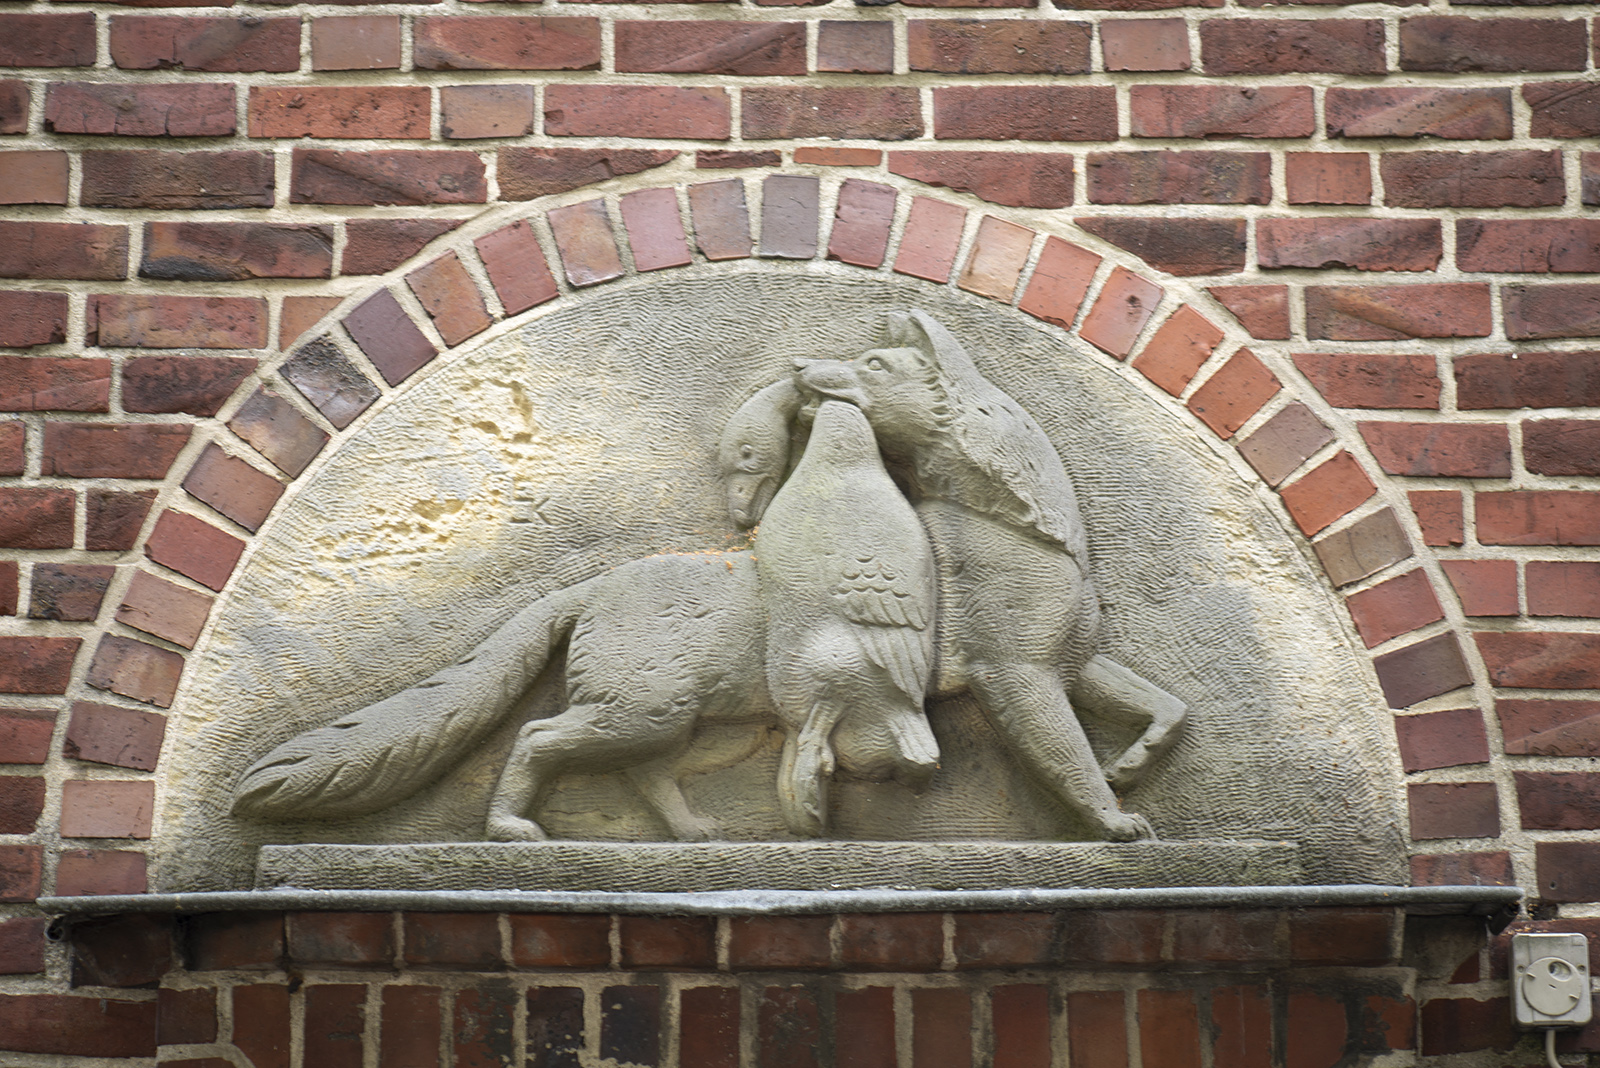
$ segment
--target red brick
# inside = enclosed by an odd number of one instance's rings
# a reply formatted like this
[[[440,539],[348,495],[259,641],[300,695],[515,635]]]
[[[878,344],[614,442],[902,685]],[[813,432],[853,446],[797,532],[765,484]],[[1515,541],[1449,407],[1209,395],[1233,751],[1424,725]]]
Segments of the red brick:
[[[860,266],[875,268],[881,266],[885,257],[895,210],[897,195],[893,188],[882,184],[849,179],[841,185],[829,238],[828,258]]]
[[[45,971],[44,949],[47,944],[46,931],[50,923],[49,917],[23,917],[0,921],[0,974],[10,975],[21,974],[39,974]]]
[[[1434,998],[1423,1003],[1420,1016],[1421,1054],[1429,1056],[1478,1051],[1486,1049],[1509,1050],[1516,1044],[1519,1036],[1512,1028],[1509,998],[1496,997],[1481,1001],[1467,998]]]
[[[1061,956],[1065,962],[1095,964],[1152,964],[1162,960],[1162,944],[1168,914],[1152,910],[1119,909],[1102,911],[1071,912],[1062,917]]]
[[[612,918],[604,915],[562,915],[512,914],[511,919],[511,963],[517,968],[575,968],[598,969],[607,967],[611,963],[610,935]]]
[[[668,162],[678,155],[674,150],[617,149],[521,148],[505,148],[498,152],[501,193],[503,199],[527,200],[599,183],[611,178],[640,172]]]
[[[68,156],[64,151],[0,151],[0,204],[48,204],[63,205],[67,204],[68,180]]]
[[[1532,561],[1525,565],[1529,615],[1593,618],[1600,617],[1600,563],[1573,561]]]
[[[776,167],[782,164],[782,154],[775,150],[702,150],[695,151],[695,168],[700,169],[738,169],[758,167]]]
[[[363,985],[312,984],[304,987],[304,1039],[303,1052],[306,1063],[316,1065],[320,1068],[363,1068],[363,1037],[366,1025],[367,988]]]
[[[11,616],[17,614],[19,605],[19,566],[17,561],[0,561],[0,616]],[[3,715],[0,715],[0,722],[3,722]]]
[[[1101,42],[1105,69],[1109,71],[1180,71],[1190,69],[1191,59],[1186,21],[1182,19],[1147,19],[1143,20],[1107,20],[1100,23]]]
[[[294,151],[290,201],[296,203],[368,205],[385,204],[447,204],[482,203],[488,198],[484,164],[476,153],[461,151],[378,151],[362,152],[298,148]]]
[[[1309,535],[1316,533],[1369,498],[1374,491],[1373,483],[1349,453],[1342,451],[1295,482],[1280,488],[1280,495],[1302,533]]]
[[[1584,284],[1549,284],[1533,286],[1502,286],[1502,298],[1507,336],[1514,340],[1568,337],[1600,337],[1600,285]]]
[[[1508,560],[1447,560],[1440,563],[1456,592],[1466,616],[1514,616],[1518,614],[1517,571],[1516,561]]]
[[[1400,68],[1407,71],[1492,72],[1585,70],[1586,63],[1586,28],[1582,20],[1560,21],[1553,19],[1479,18],[1424,16],[1401,19],[1399,41]]]
[[[1060,207],[1073,203],[1073,156],[1062,153],[1022,153],[938,151],[890,152],[888,166],[891,172],[931,185],[967,192],[994,203],[1028,207]]]
[[[1288,287],[1284,286],[1248,285],[1208,287],[1208,292],[1233,314],[1252,337],[1265,340],[1283,340],[1289,337]]]
[[[1370,204],[1372,191],[1370,158],[1364,153],[1291,152],[1285,154],[1285,179],[1288,203],[1293,204]]]
[[[1273,1061],[1273,1047],[1271,1030],[1272,1014],[1267,989],[1257,986],[1233,986],[1214,989],[1211,996],[1211,1011],[1213,1034],[1212,1061],[1218,1065],[1227,1065],[1231,1068],[1271,1068]],[[1118,1068],[1125,1062],[1119,1059],[1112,1068]]]
[[[623,220],[633,258],[635,270],[642,272],[687,265],[691,259],[679,211],[677,196],[672,188],[658,188],[638,191],[624,195],[620,201]]]
[[[274,165],[270,153],[245,151],[221,152],[145,151],[87,151],[82,154],[82,186],[79,199],[85,206],[207,210],[230,208],[271,207],[274,201]]]
[[[714,987],[686,988],[680,994],[678,1063],[703,1068],[740,1068],[740,990],[736,987]]]
[[[162,295],[127,295],[97,294],[89,299],[89,332],[92,344],[110,347],[241,349],[264,348],[267,342],[268,313],[265,300],[249,297],[197,297]]]
[[[715,88],[678,88],[662,86],[613,86],[587,84],[548,86],[544,91],[544,119],[546,135],[555,136],[682,138],[726,140],[730,132],[730,104],[726,90]]]
[[[834,1019],[836,1065],[840,1068],[894,1068],[898,1063],[896,1044],[896,1027],[893,989],[888,987],[867,987],[841,990],[835,994]]]
[[[279,368],[279,373],[299,391],[335,426],[342,429],[376,400],[379,394],[376,386],[359,371],[328,337],[323,337],[303,346]]]
[[[1199,1068],[1201,1061],[1199,1015],[1194,993],[1188,990],[1146,990],[1138,991],[1138,1024],[1140,1035],[1141,1061],[1143,1068]]]
[[[151,835],[154,801],[154,783],[146,781],[90,780],[69,780],[62,785],[61,834],[66,837],[146,839]]]
[[[97,618],[105,592],[115,571],[114,566],[38,562],[34,566],[28,618],[83,622],[92,622]]]
[[[608,986],[602,991],[600,1049],[602,1059],[648,1065],[659,1064],[660,1036],[661,986]]]
[[[1285,1022],[1285,1068],[1332,1068],[1345,1058],[1349,1037],[1349,1029],[1346,1009],[1342,1000],[1309,990],[1291,990],[1288,995]]]
[[[389,967],[395,954],[394,933],[389,913],[323,912],[296,912],[288,917],[287,944],[289,958],[296,963],[326,967]]]
[[[299,296],[284,296],[282,303],[279,327],[279,349],[290,347],[303,336],[312,330],[322,319],[342,302],[339,297]]]
[[[1089,200],[1094,203],[1123,204],[1174,203],[1267,203],[1271,200],[1270,155],[1263,153],[1205,152],[1168,152],[1090,153],[1087,162]]]
[[[157,491],[118,492],[91,488],[87,493],[85,547],[88,551],[126,550],[134,546]]]
[[[20,1053],[59,1054],[75,1058],[92,1057],[154,1057],[156,1050],[156,1003],[152,1001],[123,1001],[106,998],[26,993],[22,994],[0,994],[0,1047]]]
[[[1442,231],[1439,221],[1413,219],[1300,218],[1296,219],[1261,219],[1256,224],[1258,262],[1265,268],[1337,268],[1377,271],[1433,271],[1442,258]]]
[[[1191,7],[1206,8],[1222,6],[1222,0],[1052,0],[1054,7],[1058,9],[1081,10],[1102,10],[1124,12],[1135,12],[1163,10],[1180,7]]]
[[[1160,287],[1131,273],[1124,268],[1118,267],[1111,272],[1079,330],[1079,336],[1104,351],[1120,359],[1126,357],[1160,302],[1163,292]]]
[[[1074,991],[1066,995],[1068,1036],[1071,1064],[1076,1068],[1127,1068],[1129,1052],[1123,991]]]
[[[42,847],[35,845],[0,845],[0,902],[31,902],[39,896],[42,865]]]
[[[1157,269],[1180,276],[1232,273],[1244,269],[1246,248],[1246,221],[1242,219],[1184,218],[1081,217],[1075,220],[1083,229],[1135,254]]]
[[[46,790],[45,779],[36,776],[0,775],[0,834],[30,834],[35,831],[38,819],[43,810]]]
[[[1570,220],[1464,220],[1457,222],[1457,263],[1463,270],[1477,271],[1540,273],[1562,272],[1579,273],[1600,272],[1600,221],[1574,219]]]
[[[67,294],[32,291],[0,291],[0,344],[9,347],[26,347],[59,342],[65,340],[65,325],[67,314]]]
[[[26,428],[20,420],[0,420],[0,474],[11,476],[20,476],[24,469],[24,452],[26,433]],[[1,611],[0,615],[9,614]]]
[[[1375,657],[1373,663],[1390,708],[1403,709],[1427,698],[1437,696],[1470,684],[1472,680],[1455,637],[1448,632],[1422,641],[1402,649]]]
[[[1600,496],[1582,491],[1528,491],[1480,493],[1476,495],[1477,532],[1479,541],[1485,544],[1523,545],[1600,545]]]
[[[818,25],[818,38],[816,68],[818,72],[835,73],[892,73],[894,56],[894,28],[891,22],[878,22],[821,20]],[[796,162],[808,162],[797,155]]]
[[[959,86],[933,89],[934,133],[938,139],[1053,141],[1115,140],[1117,133],[1117,114],[1115,92],[1111,87],[1069,86],[1028,86],[996,87]]]
[[[568,281],[575,286],[592,285],[619,277],[625,272],[617,250],[604,200],[597,199],[549,210],[548,217]]]
[[[408,260],[435,238],[456,228],[462,220],[429,218],[425,219],[353,219],[346,222],[346,242],[340,264],[340,274],[384,274]]]
[[[1302,87],[1260,87],[1244,88],[1215,85],[1135,85],[1129,90],[1130,132],[1134,137],[1202,137],[1287,138],[1311,136],[1316,130],[1311,89]]]
[[[1335,433],[1306,407],[1296,402],[1290,404],[1270,418],[1248,437],[1238,443],[1237,447],[1243,457],[1269,485],[1278,485],[1310,457],[1335,439]]]
[[[0,636],[0,687],[0,693],[41,694],[64,694],[74,659],[82,642],[79,638]]]
[[[1418,715],[1397,717],[1395,722],[1403,766],[1408,773],[1445,767],[1488,763],[1489,752],[1482,714],[1474,708],[1441,711]]]
[[[1522,86],[1522,96],[1531,109],[1529,136],[1536,137],[1571,138],[1600,136],[1600,85],[1586,82],[1540,82]]]
[[[1056,957],[1057,915],[1045,912],[956,913],[953,949],[957,967],[963,969],[1035,967],[1054,963]]]
[[[1513,136],[1510,89],[1504,88],[1446,88],[1392,87],[1361,89],[1330,87],[1325,102],[1328,135],[1350,138],[1385,137],[1431,137],[1466,140],[1507,140]]]
[[[188,648],[193,648],[203,627],[212,604],[212,599],[139,570],[134,576],[116,616],[117,621]]]
[[[379,290],[348,313],[343,321],[346,330],[391,387],[404,381],[435,357],[438,351],[414,323],[387,288]],[[470,319],[470,311],[462,310],[454,325],[459,326]],[[476,290],[468,280],[469,291],[476,295]]]
[[[526,220],[520,220],[512,225],[493,232],[475,240],[474,244],[507,315],[514,315],[553,299],[559,292],[537,240]]]
[[[226,583],[244,547],[244,542],[191,515],[170,510],[162,514],[146,543],[145,552],[149,558],[219,592]]]
[[[53,711],[22,708],[0,708],[0,763],[37,765],[44,763],[48,755],[56,717]]]
[[[771,917],[737,917],[732,920],[729,947],[729,966],[735,970],[816,970],[829,968],[832,956],[830,937],[832,918],[825,916],[775,916]]]
[[[1510,449],[1507,428],[1502,424],[1457,424],[1390,422],[1358,423],[1361,435],[1385,473],[1409,476],[1466,477],[1508,477],[1510,473]]]
[[[791,175],[771,175],[762,181],[762,212],[760,256],[809,260],[818,252],[820,182],[817,178]]]
[[[965,208],[922,197],[914,197],[894,266],[895,271],[938,282],[948,281],[961,238],[966,216]]]
[[[94,65],[96,52],[95,16],[91,14],[54,14],[10,13],[0,17],[0,67],[81,67]]]
[[[415,25],[414,63],[418,70],[597,70],[600,65],[600,20],[587,17],[520,17],[474,15],[417,18]]]
[[[706,917],[663,917],[623,916],[618,919],[621,951],[621,966],[625,968],[712,968],[716,967],[715,921]]]
[[[1496,710],[1502,729],[1505,751],[1512,754],[1542,756],[1576,756],[1587,757],[1600,755],[1600,702],[1526,699],[1496,701]]]
[[[161,707],[170,707],[185,663],[181,655],[131,639],[113,635],[103,635],[88,670],[87,681],[90,686]]]
[[[10,79],[0,79],[0,134],[19,134],[26,133],[28,128],[28,117],[31,105],[32,94],[27,82]]]
[[[990,21],[966,19],[914,20],[907,22],[908,63],[911,70],[963,74],[1019,73],[1060,75],[1086,73],[1090,66],[1090,24],[1081,22],[1017,20]]]
[[[1180,396],[1200,368],[1210,357],[1224,336],[1222,331],[1186,304],[1167,319],[1151,338],[1131,364],[1172,396]]]
[[[1018,305],[1022,311],[1060,327],[1069,328],[1075,319],[1101,260],[1100,256],[1053,236],[1047,236],[1029,283]]]
[[[1514,773],[1523,830],[1578,830],[1600,828],[1600,783],[1594,773],[1531,772],[1519,771]]]
[[[139,270],[140,277],[177,281],[235,281],[259,278],[323,278],[331,276],[333,232],[329,226],[228,223],[159,222],[146,224],[143,258]]]
[[[230,456],[214,443],[209,443],[183,482],[183,488],[192,496],[253,532],[258,530],[283,492],[284,485],[240,459]]]
[[[382,1068],[415,1068],[437,1062],[442,1037],[441,990],[435,987],[406,985],[389,985],[382,989],[380,1042],[377,1064]],[[530,1008],[529,1025],[530,1048],[538,1041],[537,1018]],[[537,991],[530,991],[530,1001]],[[536,1057],[530,1064],[538,1064]]]
[[[822,1055],[822,1019],[815,994],[804,986],[770,987],[764,989],[758,1003],[756,1046],[759,1064],[764,1068],[820,1068],[825,1062]]]
[[[943,919],[939,913],[902,913],[898,914],[845,914],[839,920],[841,962],[846,968],[862,971],[937,971],[943,959]]]
[[[440,135],[447,139],[476,139],[519,137],[533,133],[535,126],[535,88],[530,85],[474,85],[442,87],[440,91]]]
[[[1389,354],[1340,354],[1294,354],[1294,362],[1329,403],[1337,407],[1383,409],[1438,408],[1441,388],[1436,371],[1436,362],[1432,356]]]
[[[1310,73],[1376,74],[1385,71],[1383,24],[1377,20],[1331,19],[1306,20],[1237,18],[1209,20],[1201,24],[1202,70],[1211,75]]]
[[[1458,783],[1411,784],[1408,788],[1409,809],[1412,840],[1497,837],[1501,830],[1496,786],[1490,782],[1465,782]]]
[[[1464,544],[1463,506],[1461,494],[1455,491],[1409,491],[1408,496],[1409,503],[1423,531],[1424,544],[1432,546],[1448,546]]]
[[[1515,880],[1509,853],[1502,851],[1426,855],[1413,855],[1410,859],[1412,884],[1417,886],[1440,885],[1513,885]]]
[[[1378,157],[1385,188],[1385,201],[1389,206],[1419,208],[1452,207],[1531,207],[1560,205],[1565,197],[1565,184],[1560,151],[1518,150],[1495,152],[1390,152]]]
[[[1280,382],[1248,349],[1240,349],[1209,377],[1190,397],[1187,406],[1220,437],[1230,437],[1280,390]]]
[[[313,71],[395,69],[401,65],[401,31],[399,15],[362,15],[358,16],[318,17],[311,19],[310,42]]]
[[[51,133],[157,137],[203,137],[232,136],[236,131],[235,92],[232,84],[192,82],[183,84],[75,83],[51,83],[47,93],[44,118],[44,130]]]
[[[1028,984],[996,986],[991,989],[990,996],[994,1038],[993,1068],[1042,1068],[1053,1063],[1051,1035],[1050,992],[1049,986]]]
[[[895,141],[919,137],[923,132],[920,99],[917,88],[831,87],[793,86],[780,88],[754,87],[741,90],[742,136],[750,140],[816,138],[841,138]]]
[[[882,162],[883,153],[877,149],[805,146],[795,148],[793,154],[794,162],[798,164],[811,164],[825,166],[876,166]],[[878,25],[877,23],[850,25]]]
[[[748,76],[804,75],[806,71],[806,31],[803,22],[745,22],[730,20],[653,20],[645,21],[618,20],[615,25],[616,71],[625,72],[691,73]]]
[[[124,361],[122,399],[124,411],[141,413],[183,413],[205,416],[215,415],[236,389],[255,369],[258,361],[248,358],[193,356],[135,357]]]
[[[1504,687],[1558,689],[1600,688],[1600,634],[1518,632],[1514,633],[1475,633],[1474,637],[1494,685]]]
[[[0,278],[47,278],[105,280],[126,278],[128,273],[128,234],[125,226],[103,224],[0,221]]]
[[[263,389],[259,389],[239,407],[228,425],[231,430],[281,470],[293,477],[302,473],[328,440],[328,435],[282,398]]]
[[[86,478],[123,478],[156,479],[164,477],[177,455],[187,443],[192,428],[185,424],[132,424],[47,422],[45,427],[42,474]]]
[[[161,16],[117,16],[110,19],[109,45],[112,61],[118,68],[140,70],[177,68],[192,71],[229,72],[286,72],[298,70],[300,58],[300,18]]]
[[[233,1044],[248,1057],[254,1068],[289,1068],[291,1033],[289,990],[286,983],[234,986],[231,991],[234,1021]]]
[[[1369,648],[1443,618],[1443,613],[1425,572],[1418,569],[1347,597],[1346,604],[1364,644]]]
[[[1308,286],[1305,297],[1308,336],[1318,339],[1366,341],[1371,340],[1400,340],[1416,337],[1474,337],[1487,335],[1491,329],[1489,286],[1475,283],[1449,283],[1436,285],[1358,286]]]
[[[109,411],[110,360],[78,357],[0,356],[0,411]]]
[[[1267,910],[1184,910],[1175,912],[1173,954],[1177,959],[1215,963],[1276,961],[1283,958],[1284,954],[1279,944],[1279,913]]]
[[[957,281],[962,289],[1009,303],[1013,296],[1037,232],[990,216],[984,216],[980,223],[967,264]]]
[[[313,87],[254,87],[249,91],[249,136],[264,138],[356,138],[425,139],[429,136],[430,90],[419,86]]]
[[[456,253],[450,251],[426,265],[408,273],[406,277],[407,284],[424,308],[447,345],[457,345],[487,328],[492,322],[476,283],[467,272]],[[345,320],[347,329],[353,329],[351,321],[358,314],[354,312]],[[424,360],[433,358],[429,353]]]

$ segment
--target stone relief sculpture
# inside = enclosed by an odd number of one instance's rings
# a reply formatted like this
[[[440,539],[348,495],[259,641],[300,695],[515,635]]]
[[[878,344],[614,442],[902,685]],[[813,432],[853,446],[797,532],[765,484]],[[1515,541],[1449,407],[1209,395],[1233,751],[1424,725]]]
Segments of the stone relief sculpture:
[[[788,830],[810,838],[828,831],[827,784],[838,768],[857,777],[924,784],[938,767],[938,746],[922,709],[926,696],[971,692],[1014,757],[1104,841],[1154,837],[1148,821],[1120,810],[1113,789],[1132,786],[1179,736],[1184,703],[1095,652],[1099,607],[1088,573],[1086,540],[1066,469],[1041,429],[1014,400],[985,380],[953,337],[924,312],[890,315],[889,345],[845,360],[806,360],[792,376],[760,390],[733,415],[720,446],[729,510],[738,526],[758,527],[752,549],[647,557],[558,591],[521,610],[464,658],[416,685],[280,745],[245,772],[235,791],[235,814],[276,820],[330,818],[377,812],[438,778],[495,729],[565,641],[567,708],[521,727],[490,803],[486,837],[529,842],[546,837],[534,815],[552,778],[571,770],[622,771],[678,840],[716,839],[719,829],[687,804],[671,767],[701,720],[774,714],[787,732],[776,791]],[[1143,732],[1102,770],[1077,715],[1083,713]],[[791,471],[793,426],[810,421],[810,435]]]

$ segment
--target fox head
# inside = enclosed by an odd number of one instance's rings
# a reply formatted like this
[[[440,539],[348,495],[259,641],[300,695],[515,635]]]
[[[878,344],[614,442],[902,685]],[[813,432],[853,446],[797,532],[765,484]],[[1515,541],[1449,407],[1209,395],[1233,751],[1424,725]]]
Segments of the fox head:
[[[852,403],[866,415],[881,444],[888,451],[899,454],[922,445],[948,427],[952,418],[947,387],[935,343],[922,322],[933,322],[921,312],[890,313],[889,346],[871,349],[849,358],[798,361],[795,380],[799,390]]]

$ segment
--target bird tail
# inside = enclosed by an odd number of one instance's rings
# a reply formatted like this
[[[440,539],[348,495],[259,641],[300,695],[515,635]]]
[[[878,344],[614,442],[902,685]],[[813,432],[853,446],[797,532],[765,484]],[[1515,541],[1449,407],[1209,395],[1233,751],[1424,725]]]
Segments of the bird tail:
[[[365,815],[393,804],[435,780],[471,750],[517,702],[571,628],[582,606],[581,584],[557,592],[522,610],[463,658],[412,687],[282,743],[247,770],[234,790],[233,813],[263,819],[320,819]]]

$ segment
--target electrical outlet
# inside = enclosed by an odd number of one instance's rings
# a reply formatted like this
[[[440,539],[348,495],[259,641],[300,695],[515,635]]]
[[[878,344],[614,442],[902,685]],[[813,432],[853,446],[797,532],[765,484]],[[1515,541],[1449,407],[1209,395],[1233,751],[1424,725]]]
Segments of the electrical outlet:
[[[1581,1027],[1591,1020],[1592,1004],[1587,937],[1581,934],[1561,933],[1517,933],[1512,936],[1512,999],[1516,1025],[1527,1028]]]

